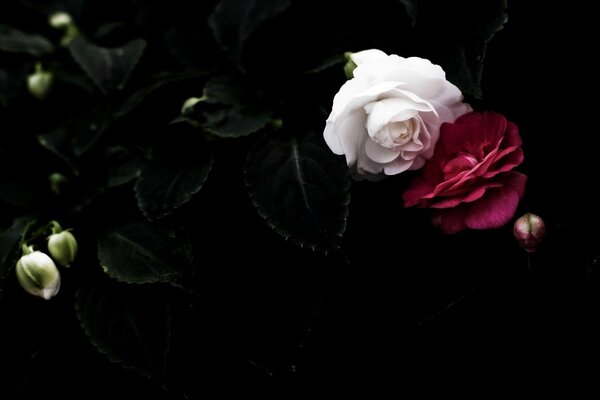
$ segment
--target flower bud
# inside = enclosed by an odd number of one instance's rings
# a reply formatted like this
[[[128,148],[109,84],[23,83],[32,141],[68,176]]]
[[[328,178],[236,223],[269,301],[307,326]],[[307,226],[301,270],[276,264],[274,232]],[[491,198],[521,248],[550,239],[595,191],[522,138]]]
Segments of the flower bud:
[[[16,276],[22,288],[32,295],[38,296],[48,300],[57,294],[60,288],[61,279],[60,274],[55,264],[49,256],[39,251],[32,251],[32,247],[28,248],[29,253],[22,256],[18,261],[16,265]]]
[[[534,252],[539,244],[543,239],[545,234],[545,225],[541,217],[531,213],[527,213],[515,221],[513,228],[513,232],[520,245],[528,252]]]
[[[193,112],[193,107],[199,102],[203,101],[203,98],[201,98],[191,97],[186,100],[182,106],[181,113],[184,116],[188,115]]]
[[[36,64],[36,70],[33,74],[29,75],[27,79],[28,89],[31,94],[39,100],[42,100],[46,98],[52,86],[53,82],[53,76],[52,72],[44,71],[40,63]]]
[[[66,29],[68,26],[72,24],[72,19],[70,15],[68,13],[64,12],[58,12],[51,14],[48,21],[50,26],[57,29]]]
[[[353,77],[353,72],[357,65],[353,59],[352,57],[353,53],[351,52],[347,52],[343,54],[346,61],[346,62],[344,66],[344,72],[346,76],[347,79],[352,79]]]
[[[78,249],[78,244],[73,234],[68,231],[63,231],[61,232],[55,233],[49,236],[48,241],[48,250],[51,256],[61,265],[67,267],[75,259]]]

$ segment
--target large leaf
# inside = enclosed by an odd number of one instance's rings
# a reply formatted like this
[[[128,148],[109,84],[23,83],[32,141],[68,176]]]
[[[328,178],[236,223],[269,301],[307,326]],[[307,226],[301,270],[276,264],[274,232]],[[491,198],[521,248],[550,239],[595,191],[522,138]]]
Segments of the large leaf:
[[[124,146],[117,145],[105,149],[105,161],[107,168],[107,175],[106,183],[107,187],[115,187],[129,182],[138,177],[143,165],[143,158],[139,155]]]
[[[158,158],[152,161],[145,166],[135,186],[135,190],[139,206],[146,217],[152,220],[168,215],[191,199],[193,195],[201,189],[208,176],[212,166],[213,158],[212,154],[208,152],[199,152],[193,158],[181,157]]]
[[[464,37],[460,38],[458,42],[450,43],[445,49],[445,56],[441,57],[448,76],[448,79],[457,85],[465,95],[480,99],[483,95],[481,88],[481,84],[484,62],[488,43],[497,32],[501,30],[508,19],[507,8],[507,0],[495,0],[481,6],[478,19],[468,21],[470,25],[474,25]]]
[[[0,233],[0,296],[1,296],[4,283],[6,278],[12,270],[20,254],[20,244],[23,233],[32,218],[25,217],[15,220],[12,226]]]
[[[70,42],[69,49],[73,57],[99,88],[106,94],[110,94],[123,89],[127,80],[141,57],[146,46],[146,42],[142,39],[133,40],[121,47],[115,48],[104,48],[97,46],[82,38],[79,37]]]
[[[191,248],[188,242],[176,236],[170,232],[166,232],[147,222],[134,222],[124,224],[103,234],[98,240],[98,257],[105,272],[111,277],[122,282],[138,284],[157,282],[166,282],[177,283],[183,271],[191,262]]]
[[[82,327],[93,345],[110,360],[119,364],[140,374],[157,380],[164,375],[165,360],[170,336],[170,311],[168,303],[155,288],[125,285],[114,283],[94,282],[94,284],[80,288],[77,293],[75,307]]]
[[[203,94],[203,100],[197,103],[186,117],[194,121],[208,131],[220,137],[241,137],[257,131],[269,123],[273,113],[272,107],[266,102],[261,93],[257,92],[246,82],[238,78],[222,76],[214,78],[206,84]]]
[[[278,135],[259,143],[249,157],[245,172],[247,185],[250,196],[259,213],[277,233],[303,247],[328,251],[338,247],[345,229],[350,197],[349,192],[350,181],[344,160],[332,154],[323,141],[322,136],[311,132]]]
[[[237,65],[241,67],[241,63],[243,48],[246,41],[256,29],[266,21],[272,18],[283,11],[291,4],[291,0],[221,0],[209,18],[209,24],[217,41],[222,48],[233,60]]]
[[[39,35],[25,33],[15,28],[3,25],[0,25],[0,51],[19,53],[26,53],[37,58],[54,51],[54,47],[50,41]]]

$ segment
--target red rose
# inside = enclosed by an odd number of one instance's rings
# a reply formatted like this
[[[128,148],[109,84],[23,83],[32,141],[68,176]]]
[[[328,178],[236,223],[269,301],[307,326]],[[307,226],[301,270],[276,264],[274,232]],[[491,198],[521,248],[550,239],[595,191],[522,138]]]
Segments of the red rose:
[[[410,185],[403,195],[405,207],[435,208],[432,223],[446,233],[456,233],[466,228],[477,229],[496,228],[507,224],[514,215],[519,201],[523,196],[527,179],[525,175],[511,170],[523,162],[522,143],[516,125],[510,122],[503,116],[494,112],[482,113],[471,112],[460,117],[453,123],[442,124],[440,139],[435,149],[432,159],[428,161],[421,173]]]

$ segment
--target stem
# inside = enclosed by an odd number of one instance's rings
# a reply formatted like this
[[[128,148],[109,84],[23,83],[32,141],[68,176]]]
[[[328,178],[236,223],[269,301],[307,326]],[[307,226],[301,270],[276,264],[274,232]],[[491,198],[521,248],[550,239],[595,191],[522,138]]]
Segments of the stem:
[[[34,252],[33,246],[29,246],[25,243],[23,243],[22,246],[22,251],[24,255],[27,255],[32,253],[33,252]]]
[[[50,228],[51,226],[52,234],[56,234],[62,232],[62,228],[60,224],[56,221],[52,220],[49,224]]]

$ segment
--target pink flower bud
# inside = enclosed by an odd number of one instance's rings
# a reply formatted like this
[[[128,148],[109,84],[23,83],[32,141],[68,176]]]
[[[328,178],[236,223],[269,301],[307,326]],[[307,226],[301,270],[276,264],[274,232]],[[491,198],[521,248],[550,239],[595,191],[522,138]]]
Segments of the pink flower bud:
[[[515,237],[521,246],[528,252],[534,252],[539,244],[543,239],[545,234],[545,225],[541,217],[531,213],[526,213],[515,221],[513,228],[513,232]]]

